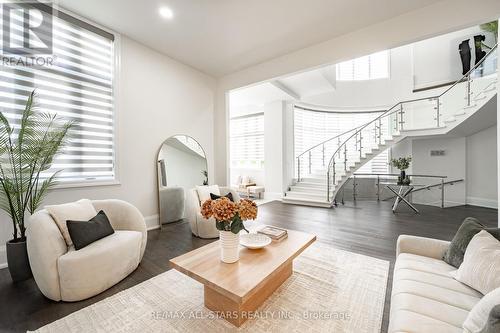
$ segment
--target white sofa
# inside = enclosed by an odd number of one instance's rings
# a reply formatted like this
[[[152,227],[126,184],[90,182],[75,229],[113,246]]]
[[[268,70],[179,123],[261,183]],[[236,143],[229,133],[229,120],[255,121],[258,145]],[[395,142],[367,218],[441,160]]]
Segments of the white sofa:
[[[112,199],[91,201],[97,211],[103,210],[109,219],[115,233],[76,251],[72,245],[69,249],[58,227],[55,222],[46,210],[40,210],[30,217],[27,229],[27,250],[34,278],[41,292],[47,297],[55,301],[79,301],[93,296],[109,288],[127,276],[137,268],[143,256],[147,240],[147,232],[144,218],[137,208],[127,202]]]
[[[200,211],[201,207],[201,203],[199,198],[197,189],[193,188],[188,191],[186,198],[186,217],[190,224],[192,232],[197,237],[210,239],[211,238],[219,238],[219,232],[216,228],[215,218],[206,219],[201,215]],[[233,199],[236,203],[240,201],[240,197],[236,191],[228,187],[219,187],[220,194],[223,196],[227,195],[228,193],[232,193]]]
[[[441,260],[450,243],[446,241],[413,236],[401,235],[397,242],[397,258],[394,269],[389,328],[388,332],[393,333],[398,332],[433,333],[437,332],[444,333],[454,333],[463,332],[462,326],[470,311],[479,301],[484,296],[477,291],[455,280],[449,273],[457,269]]]

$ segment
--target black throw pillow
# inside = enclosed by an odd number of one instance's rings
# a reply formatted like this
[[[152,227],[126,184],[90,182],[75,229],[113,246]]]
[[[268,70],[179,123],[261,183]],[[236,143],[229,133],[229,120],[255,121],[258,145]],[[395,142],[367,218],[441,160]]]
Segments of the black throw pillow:
[[[105,213],[101,210],[97,215],[88,221],[74,221],[68,220],[66,221],[69,233],[72,241],[76,250],[81,249],[90,244],[98,240],[110,235],[114,233],[114,230],[111,225]]]
[[[212,200],[216,200],[220,198],[224,197],[228,198],[231,202],[234,202],[233,196],[231,192],[226,195],[224,196],[217,195],[212,193],[210,193],[210,196]]]
[[[487,228],[483,225],[477,219],[470,217],[465,219],[452,240],[449,247],[446,251],[442,259],[447,263],[457,268],[460,266],[463,261],[466,249],[468,245],[474,236],[481,231],[485,230],[498,240],[500,240],[500,228]]]

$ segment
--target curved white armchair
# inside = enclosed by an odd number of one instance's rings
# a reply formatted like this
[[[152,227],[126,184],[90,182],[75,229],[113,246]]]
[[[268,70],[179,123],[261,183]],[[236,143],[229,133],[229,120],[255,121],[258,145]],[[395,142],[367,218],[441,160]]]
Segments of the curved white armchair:
[[[47,297],[55,301],[78,301],[94,296],[109,288],[127,276],[137,268],[143,256],[147,241],[147,232],[144,218],[137,208],[130,204],[120,200],[111,199],[91,201],[97,211],[103,210],[109,219],[116,233],[97,241],[77,251],[72,247],[68,248],[64,239],[55,222],[46,210],[40,210],[30,217],[27,232],[27,250],[34,278],[41,292]]]
[[[219,232],[216,228],[215,218],[206,219],[200,214],[201,205],[198,194],[196,188],[189,190],[187,194],[186,203],[186,217],[190,224],[192,232],[195,236],[202,238],[219,238]],[[228,187],[219,187],[220,193],[223,196],[229,194],[227,193],[232,193],[233,199],[236,202],[240,201],[240,197],[236,191]]]

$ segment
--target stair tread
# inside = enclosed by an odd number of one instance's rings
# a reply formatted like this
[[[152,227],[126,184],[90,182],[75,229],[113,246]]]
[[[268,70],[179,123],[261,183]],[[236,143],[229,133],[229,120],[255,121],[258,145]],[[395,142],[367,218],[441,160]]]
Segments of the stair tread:
[[[331,203],[325,200],[321,201],[321,200],[298,199],[292,199],[284,197],[283,196],[282,201],[283,203],[292,204],[303,205],[312,206],[316,206],[328,208],[332,207]]]

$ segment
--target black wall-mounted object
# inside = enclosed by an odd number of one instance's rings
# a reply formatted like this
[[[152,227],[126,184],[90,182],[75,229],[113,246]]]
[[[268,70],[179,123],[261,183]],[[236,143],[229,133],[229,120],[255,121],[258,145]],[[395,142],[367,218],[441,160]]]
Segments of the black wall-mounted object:
[[[486,39],[485,35],[478,35],[474,36],[475,58],[475,64],[477,64],[483,59],[486,54],[486,51],[482,50],[483,41]]]
[[[464,75],[468,72],[469,72],[471,64],[471,50],[469,44],[469,40],[463,40],[459,45],[459,53],[461,58],[462,66],[462,75]]]

